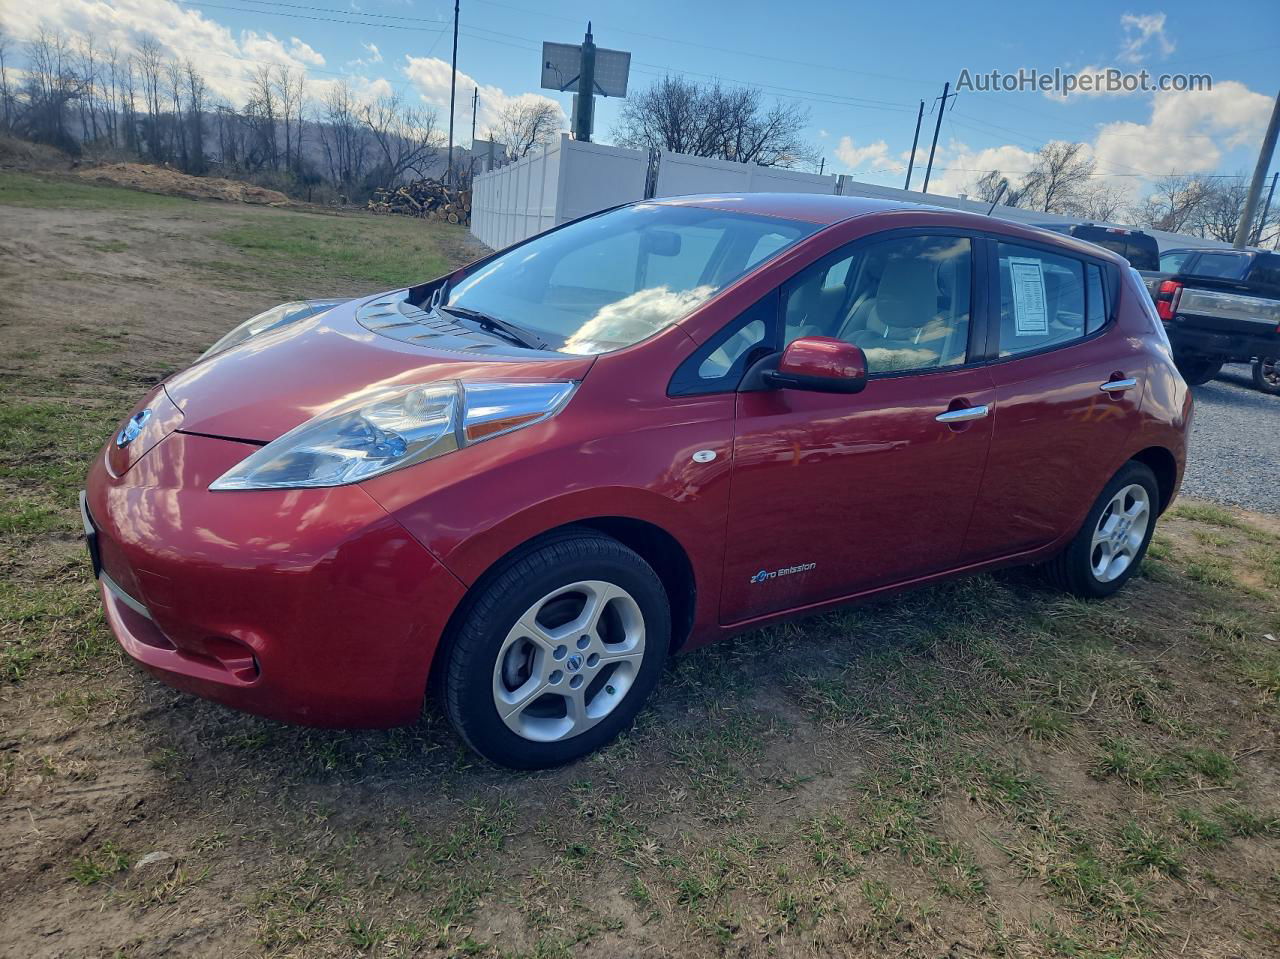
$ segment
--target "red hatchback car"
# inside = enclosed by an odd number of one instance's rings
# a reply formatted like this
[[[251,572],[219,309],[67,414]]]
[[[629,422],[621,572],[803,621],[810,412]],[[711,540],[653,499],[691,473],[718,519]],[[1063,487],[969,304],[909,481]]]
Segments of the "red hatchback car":
[[[880,201],[825,196],[749,194],[637,202],[562,226],[425,284],[364,299],[287,304],[251,320],[146,397],[91,466],[83,518],[109,624],[129,655],[174,687],[276,719],[317,725],[376,726],[414,722],[432,678],[460,735],[491,761],[528,769],[566,762],[606,743],[629,724],[658,682],[667,655],[770,621],[994,566],[1044,563],[1063,587],[1088,598],[1110,595],[1133,574],[1181,480],[1192,402],[1142,284],[1120,257],[1076,240],[980,216]]]

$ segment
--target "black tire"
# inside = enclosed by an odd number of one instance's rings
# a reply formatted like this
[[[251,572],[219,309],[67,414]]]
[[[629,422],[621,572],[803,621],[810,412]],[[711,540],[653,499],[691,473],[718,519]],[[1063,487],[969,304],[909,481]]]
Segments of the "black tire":
[[[1160,502],[1159,488],[1154,473],[1142,463],[1130,460],[1106,485],[1073,540],[1062,553],[1044,565],[1045,572],[1055,587],[1083,598],[1100,599],[1114,594],[1132,577],[1140,566],[1153,534]],[[1135,483],[1146,490],[1150,512],[1145,533],[1138,548],[1126,569],[1113,579],[1100,581],[1093,568],[1094,534],[1105,511],[1120,491]]]
[[[1211,381],[1219,374],[1224,363],[1223,359],[1194,355],[1188,356],[1175,356],[1175,365],[1188,385],[1193,386],[1202,385]]]
[[[481,583],[462,611],[446,642],[441,680],[444,708],[454,727],[472,749],[495,764],[517,769],[541,769],[565,764],[598,749],[629,727],[657,684],[670,646],[671,619],[667,596],[655,571],[636,553],[611,537],[586,529],[570,529],[537,542],[509,559]],[[583,581],[600,581],[621,587],[635,602],[643,621],[644,655],[621,699],[604,718],[580,734],[550,742],[538,742],[520,735],[504,722],[496,706],[495,673],[505,640],[515,624],[543,598],[561,588]]]
[[[1252,375],[1255,388],[1264,393],[1272,395],[1280,395],[1280,356],[1254,358],[1252,362]]]

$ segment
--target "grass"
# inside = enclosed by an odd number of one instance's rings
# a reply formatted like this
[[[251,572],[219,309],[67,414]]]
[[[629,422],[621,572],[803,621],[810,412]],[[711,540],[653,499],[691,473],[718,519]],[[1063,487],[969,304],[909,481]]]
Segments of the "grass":
[[[215,269],[237,279],[258,284],[305,281],[316,285],[309,287],[312,297],[330,293],[323,284],[349,279],[367,282],[374,289],[385,289],[421,281],[446,272],[447,264],[435,234],[424,230],[420,222],[401,218],[373,219],[365,218],[353,219],[294,213],[281,216],[244,218],[215,234],[217,241],[246,256],[242,261],[212,264]]]
[[[1,837],[14,853],[10,902],[15,943],[67,915],[95,915],[48,946],[70,954],[132,953],[138,927],[180,951],[256,951],[275,956],[406,956],[563,957],[575,955],[935,955],[1134,956],[1277,953],[1279,811],[1274,796],[1280,709],[1280,642],[1280,539],[1247,514],[1184,501],[1164,520],[1145,576],[1107,604],[1066,599],[1023,571],[976,577],[756,632],[676,658],[634,730],[596,755],[562,770],[523,775],[487,768],[463,748],[433,709],[408,730],[332,731],[274,725],[175,693],[125,667],[102,623],[79,541],[75,494],[95,449],[148,386],[143,376],[193,348],[109,306],[103,316],[93,323],[50,313],[50,334],[65,343],[57,373],[24,372],[40,354],[9,360],[23,386],[0,397],[0,761]],[[227,282],[282,292],[328,279],[345,290],[393,286],[446,268],[450,235],[423,223],[205,205],[86,185],[96,198],[82,208],[168,226],[191,210],[215,256],[188,276],[221,296]],[[28,204],[73,205],[60,186],[29,188]],[[122,252],[99,225],[94,253]],[[169,852],[165,867],[136,865],[150,851]],[[144,245],[123,235],[129,257]]]
[[[82,182],[70,177],[48,177],[0,170],[0,206],[47,209],[71,209],[89,211],[155,212],[186,213],[199,206],[199,201],[176,197],[141,192],[123,188]]]

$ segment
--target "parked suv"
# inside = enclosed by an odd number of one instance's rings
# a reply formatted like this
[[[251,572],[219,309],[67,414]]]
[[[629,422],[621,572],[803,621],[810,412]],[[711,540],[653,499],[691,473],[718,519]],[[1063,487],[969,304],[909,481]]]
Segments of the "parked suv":
[[[563,763],[607,743],[630,723],[659,680],[668,654],[784,618],[1002,565],[1042,564],[1056,583],[1081,597],[1107,597],[1132,577],[1182,477],[1191,400],[1139,278],[1120,257],[1076,240],[970,214],[858,198],[760,194],[643,201],[570,223],[419,286],[349,301],[289,304],[249,321],[141,401],[92,464],[82,513],[108,622],[127,653],[167,684],[281,721],[371,727],[415,721],[431,678],[461,736],[491,761],[525,769]]]

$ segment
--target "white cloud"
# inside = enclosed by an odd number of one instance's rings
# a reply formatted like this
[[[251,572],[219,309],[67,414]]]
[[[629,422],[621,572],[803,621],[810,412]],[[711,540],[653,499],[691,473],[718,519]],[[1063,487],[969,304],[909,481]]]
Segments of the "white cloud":
[[[1222,81],[1209,91],[1162,92],[1154,95],[1150,120],[1146,124],[1123,121],[1102,125],[1092,147],[1101,172],[1132,172],[1136,170],[1155,176],[1170,172],[1211,172],[1220,164],[1224,150],[1260,142],[1268,120],[1272,103],[1270,96],[1254,92],[1236,81]]]
[[[966,144],[953,139],[944,146],[940,146],[935,159],[935,166],[930,181],[930,192],[954,196],[969,191],[975,181],[992,169],[1003,171],[1015,186],[1021,175],[1030,169],[1035,157],[1035,151],[1009,144],[975,150]],[[927,159],[927,147],[916,160],[916,170],[921,174]],[[913,189],[920,189],[923,183],[922,177],[913,184]]]
[[[883,139],[858,147],[850,136],[842,136],[834,152],[849,173],[865,172],[888,170],[895,173],[905,171],[906,163],[891,156],[887,142]]]
[[[1099,180],[1133,195],[1143,192],[1151,179],[1170,173],[1206,173],[1220,170],[1226,151],[1241,147],[1254,147],[1263,138],[1273,99],[1234,81],[1223,81],[1210,90],[1155,93],[1148,122],[1118,121],[1101,125],[1091,141],[1084,143],[1085,153],[1095,161]],[[940,151],[931,190],[952,195],[967,190],[986,170],[997,169],[1008,176],[1015,186],[1034,161],[1036,151],[1011,144],[976,150],[954,140]]]
[[[479,86],[479,107],[476,126],[476,137],[483,137],[490,126],[495,123],[500,113],[511,103],[535,100],[552,104],[560,117],[561,128],[568,128],[568,118],[560,104],[551,98],[530,92],[512,95],[495,86],[480,84],[468,74],[458,70],[456,83],[455,124],[457,131],[454,138],[459,142],[465,142],[469,135],[471,119],[471,101],[474,90]],[[424,102],[440,110],[442,128],[447,128],[451,70],[449,62],[436,58],[406,56],[403,71],[412,83]]]
[[[1070,71],[1080,78],[1087,76],[1092,78],[1088,83],[1088,89],[1084,85],[1076,87],[1068,95],[1058,90],[1049,89],[1042,92],[1047,99],[1061,102],[1082,98],[1111,96],[1115,97],[1132,96],[1143,92],[1134,84],[1125,85],[1116,78],[1116,74],[1131,74],[1132,70],[1113,67],[1104,67],[1089,65]],[[1107,71],[1115,71],[1109,79]],[[1116,82],[1108,83],[1113,78]],[[1112,85],[1116,89],[1108,89]]]
[[[142,36],[153,36],[168,55],[192,60],[205,77],[213,94],[240,104],[248,93],[248,75],[259,64],[281,64],[300,70],[324,65],[324,56],[296,37],[287,43],[268,33],[246,30],[235,36],[227,27],[207,18],[197,10],[184,8],[168,0],[47,0],[39,4],[0,3],[0,22],[18,41],[34,37],[41,26],[73,36],[91,36],[100,50],[115,44],[125,53],[135,49]]]
[[[375,63],[381,63],[383,60],[383,56],[376,44],[370,42],[360,44],[369,55],[368,62]]]
[[[322,68],[326,62],[324,57],[307,43],[296,37],[291,37],[288,51],[293,58],[309,65]]]
[[[1139,63],[1146,57],[1152,48],[1162,56],[1167,56],[1175,50],[1175,44],[1165,33],[1166,13],[1160,12],[1151,14],[1136,15],[1127,13],[1121,16],[1121,25],[1125,34],[1123,46],[1119,56],[1121,60],[1130,63]]]

